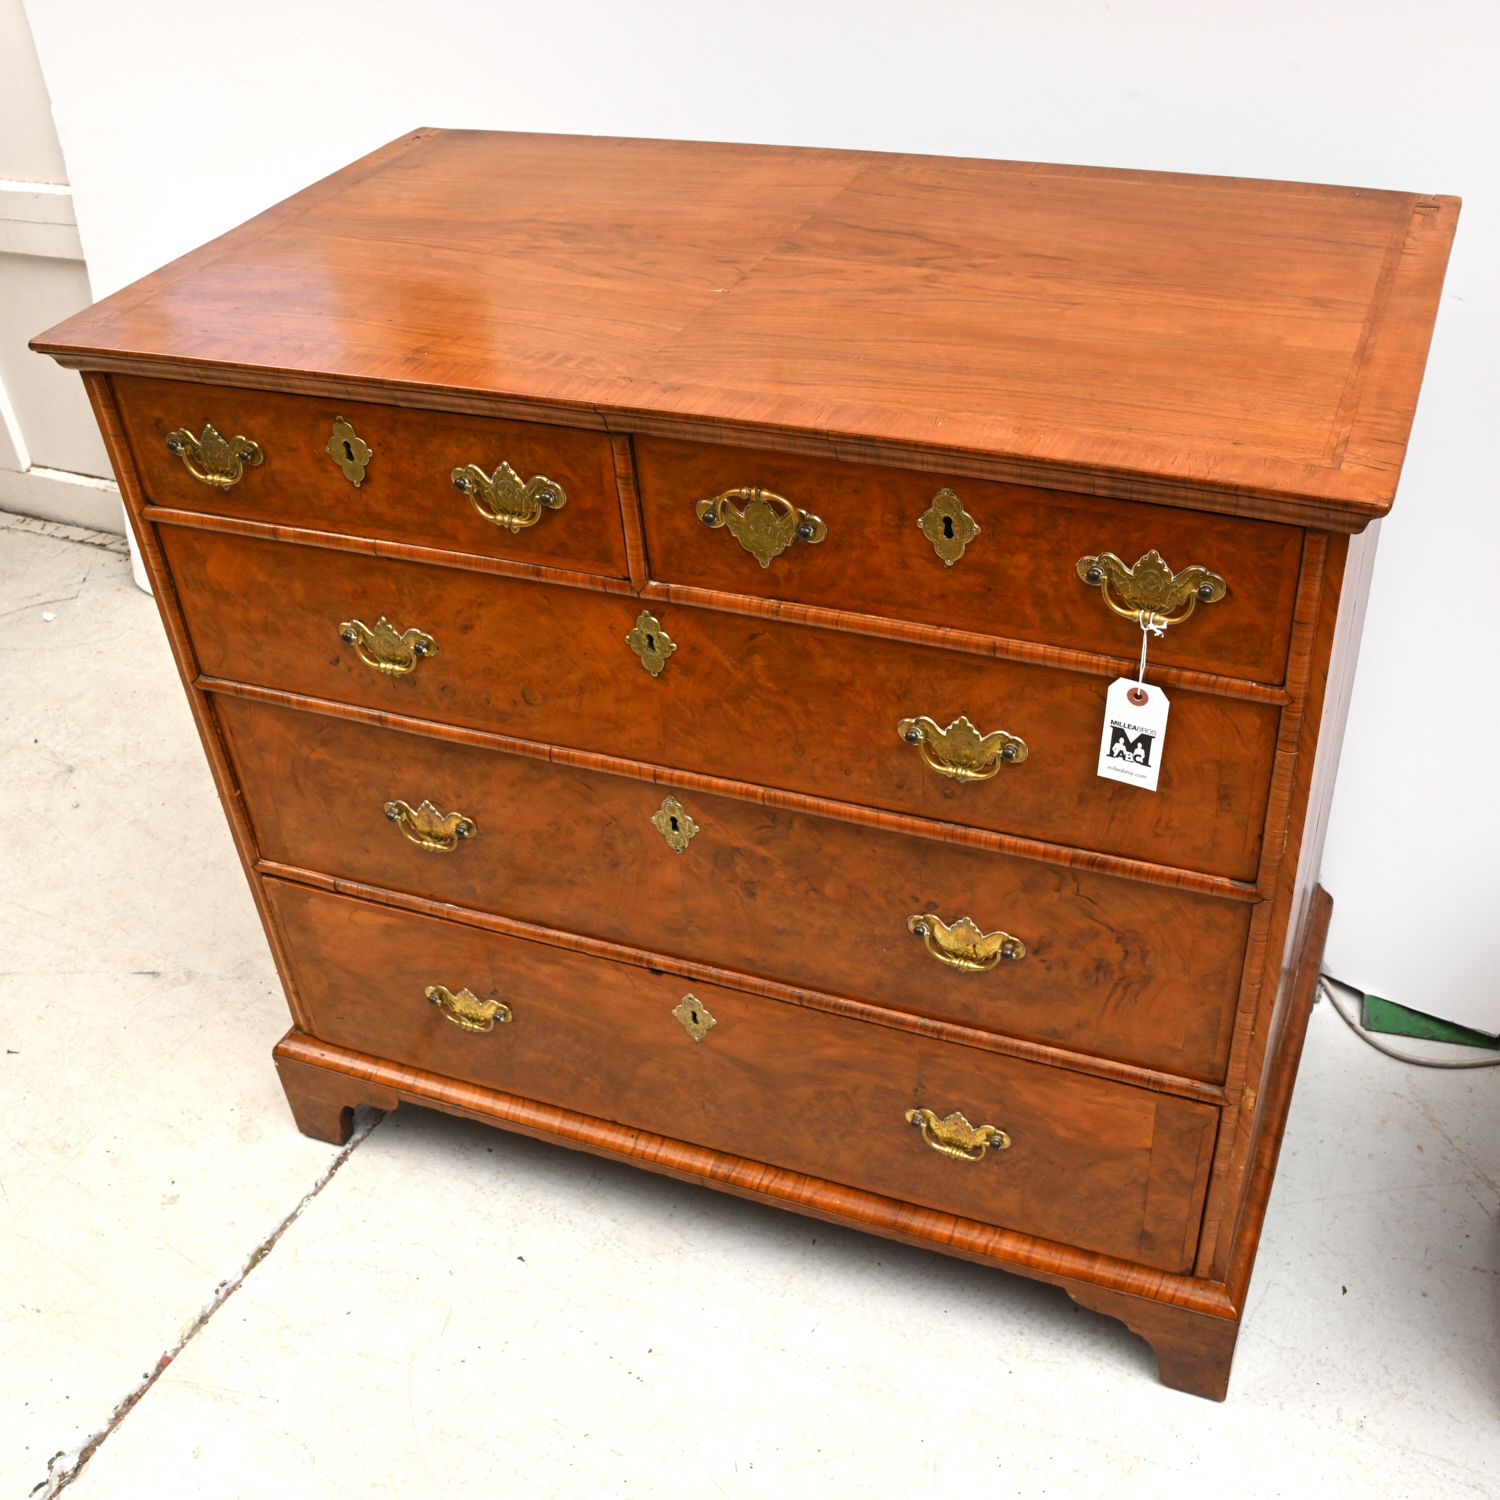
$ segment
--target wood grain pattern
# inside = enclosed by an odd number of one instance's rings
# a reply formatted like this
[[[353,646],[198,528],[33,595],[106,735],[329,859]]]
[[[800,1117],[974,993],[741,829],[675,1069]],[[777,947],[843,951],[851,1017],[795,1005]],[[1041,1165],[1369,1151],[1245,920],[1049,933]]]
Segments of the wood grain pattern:
[[[1090,870],[1161,887],[1199,892],[1219,899],[1254,904],[1262,899],[1254,885],[1144,861],[1132,860],[978,829],[962,824],[929,820],[707,775],[667,769],[618,757],[534,742],[221,679],[199,676],[194,685],[201,692],[282,706],[434,739],[651,782],[664,788],[687,788],[771,808],[779,808],[975,849],[983,849],[1075,870]]]
[[[256,874],[447,922],[452,922],[685,979],[689,989],[700,982],[875,1025],[1103,1079],[1223,1108],[1227,1098],[1219,1085],[936,1018],[786,984],[732,970],[439,901],[262,858],[255,865]]]
[[[1228,1282],[1166,1274],[862,1191],[640,1132],[320,1042],[293,1031],[277,1045],[276,1058],[290,1102],[321,1129],[338,1124],[343,1110],[362,1103],[389,1110],[404,1101],[425,1104],[543,1139],[551,1139],[693,1182],[977,1262],[996,1265],[1061,1286],[1079,1303],[1124,1321],[1157,1349],[1163,1382],[1209,1399],[1224,1400],[1237,1334],[1275,1169],[1333,902],[1319,888],[1297,966],[1296,1003],[1268,1084],[1269,1104]],[[319,1137],[343,1143],[348,1129]]]
[[[817,1171],[854,1186],[1178,1273],[1190,1263],[1216,1111],[1207,1106],[894,1032],[709,986],[692,991],[718,1022],[701,1041],[693,1041],[672,1014],[684,991],[675,979],[271,881],[269,895],[296,954],[318,956],[298,968],[315,1036],[435,1072],[801,1172]],[[1002,1125],[1014,1144],[980,1162],[955,1161],[931,1150],[904,1117],[919,1106]],[[461,1031],[423,996],[435,982],[508,1003],[515,1019],[482,1036]]]
[[[600,575],[586,575],[512,559],[486,557],[356,535],[152,506],[151,521],[158,526],[178,526],[394,560],[400,559],[469,571],[675,603],[753,618],[769,618],[1005,660],[1048,666],[1109,678],[1136,673],[1139,660],[981,634],[961,629],[647,580],[638,515],[634,540],[627,519],[634,509],[633,486],[617,474],[627,521],[627,554],[632,556],[632,582]],[[1162,686],[1277,706],[1291,702],[1284,688],[1219,674],[1162,665],[1150,660],[1149,679]],[[629,553],[632,547],[642,548],[638,556]]]
[[[626,602],[594,594],[172,528],[164,543],[178,588],[189,603],[195,652],[205,674],[696,771],[1241,879],[1255,874],[1278,715],[1260,705],[1182,693],[1172,702],[1172,745],[1156,796],[1099,778],[1095,772],[1107,683],[1020,664],[978,661],[935,650],[698,611],[669,613],[662,622],[680,647],[658,679],[649,676],[623,642],[637,613]],[[1004,727],[1031,746],[1030,759],[983,783],[964,785],[930,771],[895,731],[900,719],[922,713],[945,725],[965,713],[985,732]],[[441,650],[406,677],[373,672],[338,637],[341,620],[382,616],[433,635]]]
[[[1078,558],[1113,551],[1129,564],[1155,548],[1176,572],[1201,563],[1229,580],[1229,593],[1151,643],[1150,662],[1275,684],[1283,679],[1302,539],[1296,528],[1207,517],[1168,508],[929,474],[642,438],[635,443],[651,577],[657,581],[925,623],[1116,657],[1139,654],[1140,628],[1110,612],[1098,592],[1076,576]],[[725,529],[711,530],[698,521],[693,503],[733,488],[765,488],[818,515],[828,528],[827,539],[814,546],[795,544],[764,569]],[[953,488],[982,529],[955,564],[946,567],[916,523],[941,485]]]
[[[1084,168],[725,145],[443,131],[418,133],[40,337],[33,346],[75,361],[129,358],[160,363],[162,374],[225,366],[324,377],[396,392],[412,386],[499,393],[607,419],[614,413],[719,424],[967,452],[1136,476],[1143,494],[1182,484],[1226,498],[1297,496],[1358,524],[1390,506],[1459,203],[1414,194]]]
[[[217,703],[263,858],[645,949],[1203,1079],[1221,1077],[1251,908],[1181,891],[1172,891],[700,793],[681,795],[701,830],[682,854],[673,853],[650,821],[662,802],[661,789],[636,780],[411,737],[324,716],[222,698]],[[980,975],[939,964],[907,927],[908,916],[931,909],[951,922],[964,915],[1023,938],[1027,956]],[[382,812],[396,796],[463,811],[480,830],[448,855],[419,849]]]
[[[116,378],[113,386],[144,489],[152,504],[381,538],[422,546],[530,562],[554,568],[624,578],[628,571],[611,441],[601,434],[564,427],[405,410],[393,406],[299,397],[159,380]],[[485,520],[451,482],[452,471],[473,462],[489,475],[506,461],[525,481],[542,474],[561,485],[568,503],[516,534]],[[198,482],[164,444],[168,433],[183,426],[196,433],[210,420],[225,437],[241,433],[259,444],[265,459],[226,491]],[[374,451],[361,485],[355,487],[325,451],[336,418],[343,416]]]

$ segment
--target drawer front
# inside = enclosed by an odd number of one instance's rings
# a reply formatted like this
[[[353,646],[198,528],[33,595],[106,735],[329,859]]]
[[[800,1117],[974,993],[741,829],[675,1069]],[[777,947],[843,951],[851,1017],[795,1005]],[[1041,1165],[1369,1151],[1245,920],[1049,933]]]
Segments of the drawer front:
[[[565,570],[623,578],[628,572],[610,439],[598,432],[372,404],[140,378],[115,378],[116,394],[147,497],[153,504],[540,564]],[[203,482],[166,445],[179,428],[199,438],[207,422],[226,439],[243,437],[259,447],[260,463],[240,465],[240,477],[226,488]],[[553,483],[534,489],[564,499],[560,509],[529,503],[523,489],[517,512],[486,500],[482,488],[467,474],[468,495],[454,487],[453,472],[473,464],[489,479],[506,463],[524,485],[538,476]],[[347,460],[360,442],[372,451],[357,486],[328,450],[331,441]],[[517,531],[484,518],[470,494],[496,514],[524,522]],[[341,417],[353,432],[335,441],[334,423]],[[206,463],[187,452],[197,468]]]
[[[1174,1273],[1189,1267],[1218,1113],[1210,1106],[716,987],[699,985],[551,947],[270,880],[266,885],[288,941],[313,1034],[328,1042],[648,1131]],[[915,1108],[995,1126],[1009,1134],[1011,1147],[970,1162],[939,1154],[904,1117]],[[509,1006],[513,1019],[481,1035],[460,1029],[424,993],[435,984]],[[688,992],[716,1024],[696,1041],[673,1013]]]
[[[1101,779],[1096,770],[1107,683],[1101,678],[698,609],[661,607],[662,621],[678,646],[660,675],[652,678],[626,644],[640,602],[610,595],[168,527],[163,539],[204,673],[502,733],[1244,879],[1255,875],[1278,717],[1272,707],[1181,691],[1174,694],[1158,793]],[[1002,728],[1025,739],[1030,755],[986,781],[964,783],[936,773],[897,731],[898,722],[921,714],[944,726],[967,714],[985,733]],[[383,614],[399,629],[421,629],[439,649],[403,676],[373,669],[339,635],[352,616],[373,627]]]
[[[668,792],[648,782],[422,738],[314,714],[222,697],[216,700],[263,858],[750,974],[1207,1080],[1221,1077],[1251,906],[686,790],[675,795],[698,830],[678,853],[653,822]],[[952,925],[963,917],[1021,940],[1026,954],[975,972],[941,960],[907,924],[928,911]],[[463,814],[478,831],[440,850],[420,844],[384,811],[396,799]]]
[[[923,624],[1129,657],[1140,651],[1139,626],[1111,612],[1099,590],[1079,579],[1078,559],[1113,552],[1129,566],[1153,549],[1178,573],[1198,564],[1222,576],[1229,591],[1151,644],[1153,661],[1273,683],[1284,679],[1302,542],[1300,528],[1023,486],[639,437],[635,447],[651,577],[663,581],[914,621]],[[724,526],[713,530],[698,519],[695,504],[730,489],[769,489],[824,522],[828,535],[814,544],[794,541],[765,567]],[[961,540],[967,514],[981,529],[950,566],[918,524],[945,487],[959,498],[962,514],[934,515],[928,525],[946,546],[945,529]]]

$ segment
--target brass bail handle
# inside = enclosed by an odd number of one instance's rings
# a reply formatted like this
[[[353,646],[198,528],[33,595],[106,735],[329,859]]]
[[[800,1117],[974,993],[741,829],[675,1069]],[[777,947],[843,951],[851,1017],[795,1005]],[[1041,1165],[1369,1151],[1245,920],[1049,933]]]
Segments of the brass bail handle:
[[[456,811],[445,814],[426,799],[415,809],[400,799],[387,802],[383,808],[386,818],[397,824],[404,836],[419,847],[435,852],[451,852],[457,848],[460,841],[477,836],[479,830],[473,820]]]
[[[929,768],[941,775],[962,781],[985,781],[996,775],[1003,765],[1016,765],[1028,759],[1029,750],[1024,740],[1004,730],[982,734],[966,716],[961,715],[944,729],[927,716],[904,719],[897,724],[897,731],[903,741],[916,747]]]
[[[428,986],[424,991],[425,997],[440,1009],[447,1019],[464,1031],[481,1034],[491,1032],[497,1023],[509,1023],[514,1018],[510,1008],[499,1001],[481,1001],[466,987],[455,993],[441,984]]]
[[[241,435],[226,440],[210,423],[206,423],[197,437],[187,428],[176,429],[167,435],[165,442],[168,451],[181,459],[188,472],[198,481],[219,489],[227,489],[240,481],[245,466],[259,466],[265,458],[259,445]]]
[[[961,972],[987,972],[1001,963],[1018,961],[1026,956],[1026,944],[1004,931],[985,933],[966,915],[949,926],[933,913],[919,913],[908,918],[908,930],[923,940],[928,952],[939,961]]]
[[[819,517],[796,506],[792,501],[770,491],[756,487],[729,489],[714,497],[695,502],[694,512],[700,522],[711,529],[726,528],[742,547],[754,556],[762,568],[768,568],[772,560],[798,541],[811,545],[821,544],[827,538],[827,527]]]
[[[438,653],[438,646],[431,636],[414,627],[402,632],[383,615],[372,629],[356,618],[339,624],[339,638],[346,644],[352,645],[360,660],[369,667],[388,675],[405,675],[415,670],[420,661]]]
[[[906,1111],[906,1121],[920,1130],[924,1140],[932,1149],[953,1159],[974,1162],[982,1160],[990,1149],[998,1151],[1009,1149],[1012,1141],[1004,1131],[991,1125],[972,1126],[960,1111],[943,1118],[926,1108],[917,1108]]]
[[[535,475],[525,482],[509,463],[502,461],[490,476],[474,463],[452,470],[451,481],[457,490],[468,497],[476,512],[485,520],[515,534],[538,523],[545,510],[559,511],[567,505],[567,496],[562,486],[544,475]]]
[[[1139,624],[1143,629],[1161,630],[1187,620],[1199,603],[1217,603],[1228,591],[1223,577],[1198,564],[1175,574],[1154,548],[1129,567],[1113,552],[1079,558],[1075,569],[1085,583],[1099,588],[1105,603],[1115,614]]]

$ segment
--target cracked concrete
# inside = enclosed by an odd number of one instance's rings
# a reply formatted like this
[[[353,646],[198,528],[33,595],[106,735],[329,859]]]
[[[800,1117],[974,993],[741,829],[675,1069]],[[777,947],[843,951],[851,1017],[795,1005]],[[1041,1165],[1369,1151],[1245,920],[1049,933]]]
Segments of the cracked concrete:
[[[269,1061],[285,1008],[150,601],[130,586],[122,539],[0,519],[0,608],[8,612],[0,879],[9,919],[0,964],[4,1109],[0,1494],[94,1499],[168,1495],[230,1500],[442,1496],[925,1495],[1172,1497],[1486,1497],[1500,1482],[1494,1427],[1500,1396],[1500,1207],[1495,1186],[1500,1071],[1450,1074],[1407,1069],[1363,1047],[1325,1005],[1316,1011],[1227,1405],[1216,1406],[1160,1388],[1148,1348],[1116,1322],[1076,1309],[1060,1292],[427,1112],[401,1109],[342,1153],[295,1133]]]

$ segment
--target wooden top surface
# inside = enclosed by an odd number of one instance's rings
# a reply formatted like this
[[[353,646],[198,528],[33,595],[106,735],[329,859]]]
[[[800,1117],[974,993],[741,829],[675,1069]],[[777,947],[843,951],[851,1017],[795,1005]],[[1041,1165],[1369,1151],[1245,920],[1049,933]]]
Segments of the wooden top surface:
[[[334,378],[380,400],[497,396],[537,404],[546,419],[735,439],[743,427],[771,428],[796,441],[834,438],[848,457],[930,452],[1017,460],[1017,476],[1063,484],[1111,475],[1162,497],[1192,490],[1213,508],[1276,516],[1278,496],[1348,529],[1388,509],[1396,487],[1459,205],[1455,198],[1275,182],[917,156],[622,139],[425,130],[404,137],[38,337],[32,347],[75,365],[304,389],[308,378]]]

